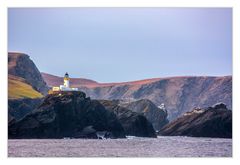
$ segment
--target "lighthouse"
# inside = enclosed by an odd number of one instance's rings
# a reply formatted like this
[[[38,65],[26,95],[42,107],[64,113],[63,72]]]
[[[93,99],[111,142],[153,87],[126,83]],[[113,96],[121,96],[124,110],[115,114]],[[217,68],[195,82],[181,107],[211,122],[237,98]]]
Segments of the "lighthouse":
[[[64,86],[68,88],[70,88],[69,81],[69,76],[67,72],[66,71],[64,78]]]
[[[78,91],[78,88],[74,88],[70,87],[70,81],[69,74],[66,72],[63,79],[63,85],[61,85],[58,87],[52,87],[52,91],[54,92],[63,91]]]

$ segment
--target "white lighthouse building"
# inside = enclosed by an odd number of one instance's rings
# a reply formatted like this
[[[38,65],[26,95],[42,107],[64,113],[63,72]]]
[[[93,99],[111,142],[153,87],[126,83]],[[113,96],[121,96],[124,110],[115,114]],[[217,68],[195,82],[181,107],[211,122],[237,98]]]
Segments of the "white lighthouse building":
[[[63,85],[58,86],[60,87],[52,87],[52,91],[54,92],[55,91],[78,91],[78,88],[71,88],[70,85],[70,80],[69,75],[67,72],[64,77],[63,84]]]

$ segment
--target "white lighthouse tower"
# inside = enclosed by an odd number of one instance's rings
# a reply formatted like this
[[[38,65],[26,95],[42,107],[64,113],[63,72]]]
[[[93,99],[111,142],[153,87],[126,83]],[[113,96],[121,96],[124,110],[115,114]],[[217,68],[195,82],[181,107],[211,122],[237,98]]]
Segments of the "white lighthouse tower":
[[[78,88],[74,88],[70,87],[70,80],[69,75],[66,71],[64,78],[63,79],[63,85],[61,85],[58,87],[52,87],[52,91],[54,92],[63,91],[78,91]]]
[[[66,71],[64,78],[64,86],[68,88],[70,88],[69,80],[69,76],[67,72]]]

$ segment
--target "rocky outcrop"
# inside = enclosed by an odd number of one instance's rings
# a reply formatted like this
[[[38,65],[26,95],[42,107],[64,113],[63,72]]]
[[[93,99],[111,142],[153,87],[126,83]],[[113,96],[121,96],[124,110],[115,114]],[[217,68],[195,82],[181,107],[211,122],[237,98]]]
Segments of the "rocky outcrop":
[[[118,101],[102,100],[100,100],[100,103],[108,110],[114,112],[118,119],[122,125],[125,131],[126,135],[136,136],[143,137],[156,137],[156,134],[154,129],[151,123],[142,115],[126,108],[122,107],[118,105]]]
[[[34,63],[29,57],[28,55],[21,53],[9,52],[8,55],[8,74],[13,75],[17,77],[20,77],[26,80],[27,83],[31,85],[34,89],[45,95],[46,93],[47,95],[48,88],[39,71]]]
[[[149,100],[145,99],[141,99],[141,100],[130,102],[120,102],[120,104],[119,105],[138,113],[143,114],[147,119],[147,120],[151,122],[153,126],[156,131],[160,130],[161,128],[169,122],[167,118],[168,115],[166,110],[164,107],[160,108],[155,105],[154,103]]]
[[[98,136],[94,136],[92,130],[99,132],[105,131],[109,137],[114,138],[124,138],[125,136],[124,130],[122,126],[113,112],[106,110],[102,104],[95,100],[91,100],[90,98],[86,98],[85,93],[78,91],[74,92],[60,92],[46,96],[44,100],[40,106],[32,112],[20,120],[15,122],[10,122],[8,132],[9,138],[57,138],[72,137],[79,138],[83,137],[88,138],[95,138]],[[89,134],[85,132],[89,132],[90,125],[92,129]]]
[[[204,137],[209,137],[228,138],[232,138],[232,111],[227,109],[226,105],[222,103],[221,103],[208,108],[204,109],[197,108],[190,112],[185,113],[183,116],[170,123],[165,126],[160,130],[159,135],[170,136],[183,136]]]
[[[19,120],[29,113],[35,109],[42,103],[43,99],[44,98],[32,99],[28,98],[24,98],[22,99],[8,99],[8,111],[9,115],[17,120]]]

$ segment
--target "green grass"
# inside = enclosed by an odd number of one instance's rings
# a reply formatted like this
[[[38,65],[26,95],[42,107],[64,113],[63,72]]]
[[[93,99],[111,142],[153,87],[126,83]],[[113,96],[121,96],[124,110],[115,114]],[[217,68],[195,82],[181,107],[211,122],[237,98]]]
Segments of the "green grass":
[[[33,89],[31,85],[27,84],[23,78],[18,77],[11,75],[9,75],[8,78],[8,98],[10,99],[27,98],[38,98],[43,97],[43,95],[37,91]]]

